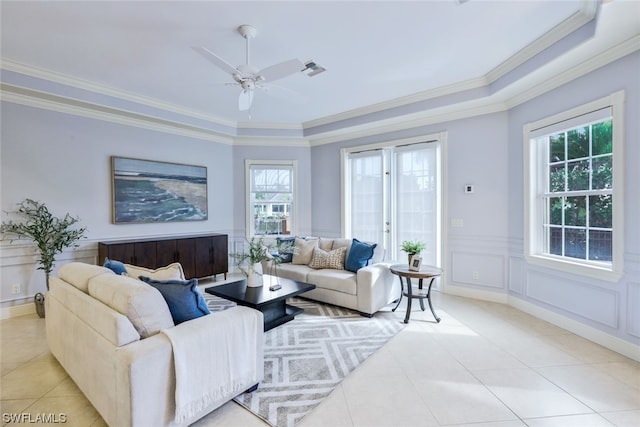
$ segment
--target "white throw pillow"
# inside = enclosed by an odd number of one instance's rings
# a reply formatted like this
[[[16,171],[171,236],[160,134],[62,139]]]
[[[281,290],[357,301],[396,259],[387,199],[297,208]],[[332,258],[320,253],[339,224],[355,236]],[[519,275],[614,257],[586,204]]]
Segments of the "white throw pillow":
[[[185,280],[184,272],[180,263],[176,262],[157,269],[151,269],[128,264],[124,264],[128,276],[137,279],[141,276],[149,277],[155,280]]]
[[[314,248],[318,246],[318,239],[305,239],[297,237],[295,239],[295,250],[292,261],[292,264],[301,265],[308,265],[311,260],[313,253]]]

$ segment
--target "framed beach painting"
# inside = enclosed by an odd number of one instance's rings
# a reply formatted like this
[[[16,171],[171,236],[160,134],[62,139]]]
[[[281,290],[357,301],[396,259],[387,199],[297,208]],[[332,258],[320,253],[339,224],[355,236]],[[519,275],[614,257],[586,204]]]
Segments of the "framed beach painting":
[[[113,220],[115,224],[128,223],[138,223],[207,220],[208,216],[207,189],[207,167],[111,156],[112,170]]]

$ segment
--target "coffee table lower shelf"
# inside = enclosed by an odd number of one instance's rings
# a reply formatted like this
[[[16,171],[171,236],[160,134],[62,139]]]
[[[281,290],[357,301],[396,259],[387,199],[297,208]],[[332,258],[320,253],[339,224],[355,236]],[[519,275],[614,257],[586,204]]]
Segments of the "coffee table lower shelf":
[[[242,280],[230,283],[206,288],[204,292],[235,302],[239,305],[250,307],[262,312],[264,319],[264,330],[265,332],[292,320],[297,315],[304,311],[302,308],[297,307],[286,304],[286,299],[301,294],[310,290],[315,289],[315,285],[305,283],[287,279],[280,278],[276,280],[281,284],[281,289],[274,291],[270,291],[268,284],[261,287],[246,287],[246,280]],[[276,279],[265,275],[264,280],[265,283],[275,283]]]
[[[262,308],[257,308],[263,313],[264,319],[264,328],[265,332],[276,327],[293,320],[295,316],[305,311],[301,308],[285,304],[284,313],[281,307],[268,307],[262,306]]]

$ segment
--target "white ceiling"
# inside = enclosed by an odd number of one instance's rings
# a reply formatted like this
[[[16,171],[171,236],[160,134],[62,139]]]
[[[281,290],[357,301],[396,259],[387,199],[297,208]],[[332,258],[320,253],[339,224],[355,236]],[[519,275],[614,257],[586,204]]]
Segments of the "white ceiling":
[[[472,0],[460,3],[456,0],[435,1],[285,1],[195,1],[25,2],[1,1],[2,58],[174,105],[219,120],[235,123],[249,121],[247,112],[237,112],[238,87],[224,85],[232,79],[192,50],[190,46],[204,46],[235,66],[244,63],[245,40],[235,31],[240,24],[251,24],[259,31],[252,43],[252,63],[260,69],[288,59],[314,60],[328,70],[312,78],[301,73],[279,80],[269,93],[257,92],[251,112],[251,121],[299,124],[436,88],[462,82],[483,76],[577,12],[582,4],[579,0],[494,1]]]

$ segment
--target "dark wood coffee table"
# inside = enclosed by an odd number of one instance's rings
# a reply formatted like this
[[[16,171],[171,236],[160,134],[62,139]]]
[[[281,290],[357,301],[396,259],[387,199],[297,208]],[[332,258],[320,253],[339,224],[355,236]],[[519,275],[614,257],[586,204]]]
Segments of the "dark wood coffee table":
[[[247,287],[246,280],[241,280],[221,285],[206,288],[204,292],[235,302],[240,305],[253,308],[262,312],[264,317],[264,330],[265,332],[289,321],[293,319],[297,314],[301,313],[304,309],[286,304],[286,299],[298,295],[316,288],[314,285],[283,278],[277,278],[273,276],[264,275],[264,285],[261,287]],[[274,291],[269,291],[269,286],[278,282],[281,286],[281,289]]]

